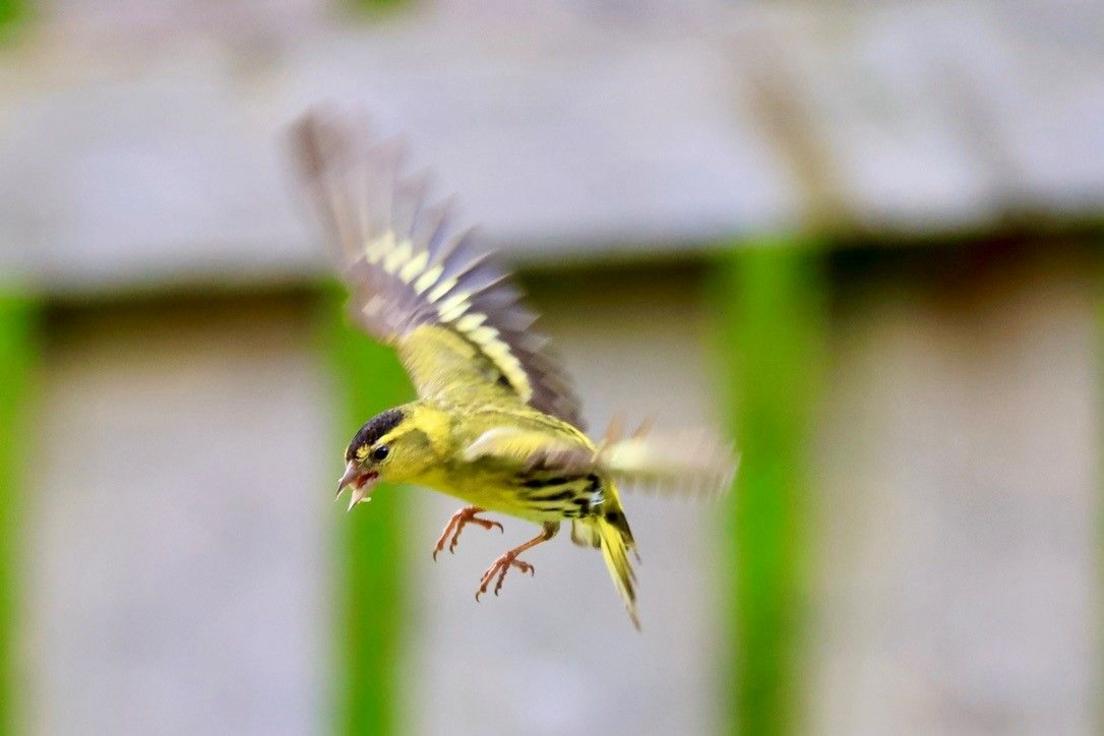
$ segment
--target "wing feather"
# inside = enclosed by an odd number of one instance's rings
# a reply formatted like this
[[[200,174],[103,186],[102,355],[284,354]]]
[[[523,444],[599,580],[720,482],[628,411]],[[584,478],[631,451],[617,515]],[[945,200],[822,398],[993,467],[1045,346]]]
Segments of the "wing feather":
[[[605,440],[596,448],[546,430],[508,426],[493,427],[484,432],[465,448],[463,456],[468,461],[490,458],[522,470],[538,467],[572,474],[602,472],[630,490],[651,490],[663,495],[715,497],[727,491],[732,484],[739,461],[730,447],[706,430],[652,433],[643,429],[624,439],[612,424]]]
[[[313,112],[297,124],[294,137],[301,170],[339,252],[343,276],[352,289],[352,317],[371,335],[397,347],[420,396],[452,401],[510,397],[580,427],[579,403],[567,377],[544,337],[532,331],[537,316],[522,304],[522,295],[490,252],[480,247],[476,231],[458,229],[450,201],[429,204],[429,176],[405,176],[403,149],[393,142],[380,142],[337,119]]]
[[[468,463],[488,458],[525,470],[536,468],[552,469],[569,473],[581,473],[593,470],[595,457],[593,448],[567,438],[552,437],[548,432],[507,426],[493,428],[483,433],[464,449],[463,457]]]

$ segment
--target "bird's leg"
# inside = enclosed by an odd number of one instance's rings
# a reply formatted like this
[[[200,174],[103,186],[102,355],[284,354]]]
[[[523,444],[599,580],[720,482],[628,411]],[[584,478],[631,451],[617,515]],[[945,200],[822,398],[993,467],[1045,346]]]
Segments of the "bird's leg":
[[[433,553],[433,559],[436,560],[437,554],[444,549],[447,542],[450,553],[454,553],[460,535],[465,525],[469,523],[477,524],[487,530],[497,527],[503,532],[503,526],[498,522],[480,518],[475,515],[482,512],[484,508],[469,506],[462,509],[453,514],[436,543]]]
[[[516,567],[524,573],[534,574],[535,569],[530,563],[517,559],[518,555],[527,550],[553,538],[559,529],[559,522],[546,522],[543,526],[543,531],[538,536],[515,548],[509,550],[495,560],[489,568],[485,571],[475,597],[477,602],[482,594],[486,593],[491,581],[497,577],[493,592],[497,596],[502,587],[506,574],[511,567]]]

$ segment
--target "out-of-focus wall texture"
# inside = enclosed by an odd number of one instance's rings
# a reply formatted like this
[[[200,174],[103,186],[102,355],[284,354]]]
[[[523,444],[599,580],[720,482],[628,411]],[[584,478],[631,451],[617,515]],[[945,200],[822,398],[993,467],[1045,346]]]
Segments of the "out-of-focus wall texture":
[[[0,733],[711,734],[1089,734],[1101,730],[1100,330],[1104,181],[1104,6],[1088,3],[891,2],[870,6],[791,2],[356,0],[209,3],[0,0]],[[507,519],[505,536],[468,530],[457,554],[431,562],[429,548],[457,502],[416,489],[385,489],[349,517],[329,501],[346,438],[360,420],[409,394],[392,359],[340,325],[325,257],[286,167],[286,126],[318,102],[368,113],[383,134],[405,134],[416,166],[433,166],[443,194],[458,191],[464,214],[517,268],[576,382],[594,433],[615,415],[731,430],[744,455],[733,494],[713,504],[626,495],[640,549],[641,634],[629,626],[597,556],[560,539],[533,552],[536,577],[511,576],[500,597],[471,602],[480,572],[528,527]]]
[[[904,724],[919,733],[1091,733],[1099,729],[1099,493],[1099,255],[1058,238],[1022,248],[975,249],[972,254],[934,253],[881,258],[880,266],[845,261],[837,274],[843,283],[831,338],[832,364],[818,444],[815,490],[819,522],[814,550],[814,608],[808,632],[810,727],[827,733],[888,733]]]

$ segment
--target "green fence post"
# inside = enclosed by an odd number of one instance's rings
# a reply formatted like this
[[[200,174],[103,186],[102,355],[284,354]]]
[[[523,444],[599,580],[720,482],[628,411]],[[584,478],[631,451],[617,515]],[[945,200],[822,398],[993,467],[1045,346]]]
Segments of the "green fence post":
[[[374,16],[382,14],[386,14],[399,9],[407,4],[407,0],[347,0],[352,5],[354,9],[370,16]]]
[[[17,710],[21,702],[15,641],[18,622],[18,599],[20,584],[22,485],[30,431],[29,412],[29,394],[31,390],[31,373],[35,355],[34,333],[35,309],[31,301],[17,296],[0,295],[0,734],[17,733],[21,715]]]
[[[13,36],[13,30],[26,16],[28,12],[28,5],[26,0],[0,0],[0,44]]]
[[[808,502],[808,457],[813,404],[821,354],[823,287],[819,249],[796,242],[757,243],[736,249],[722,264],[717,298],[722,301],[724,351],[728,365],[732,416],[742,462],[726,518],[726,534],[732,545],[733,680],[728,694],[733,732],[769,736],[795,733],[801,705],[796,661],[800,623],[805,605],[804,559]]]
[[[344,506],[334,506],[337,565],[336,573],[338,602],[336,653],[339,661],[335,687],[338,734],[384,736],[397,732],[400,648],[407,601],[403,585],[407,568],[403,532],[405,521],[401,488],[381,486],[373,494],[371,503],[358,506],[352,513],[344,514]],[[340,297],[328,298],[325,306],[328,348],[337,384],[339,431],[333,450],[335,481],[343,468],[342,453],[358,427],[377,413],[414,397],[411,386],[392,349],[379,345],[349,324]]]

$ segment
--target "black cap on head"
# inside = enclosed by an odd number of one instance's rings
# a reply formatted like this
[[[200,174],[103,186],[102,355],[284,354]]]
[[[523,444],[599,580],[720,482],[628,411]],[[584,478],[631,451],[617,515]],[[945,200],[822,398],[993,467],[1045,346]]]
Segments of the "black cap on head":
[[[404,419],[404,413],[398,409],[391,409],[372,418],[360,428],[348,446],[346,454],[346,462],[354,459],[356,450],[365,445],[372,445],[399,424]]]

